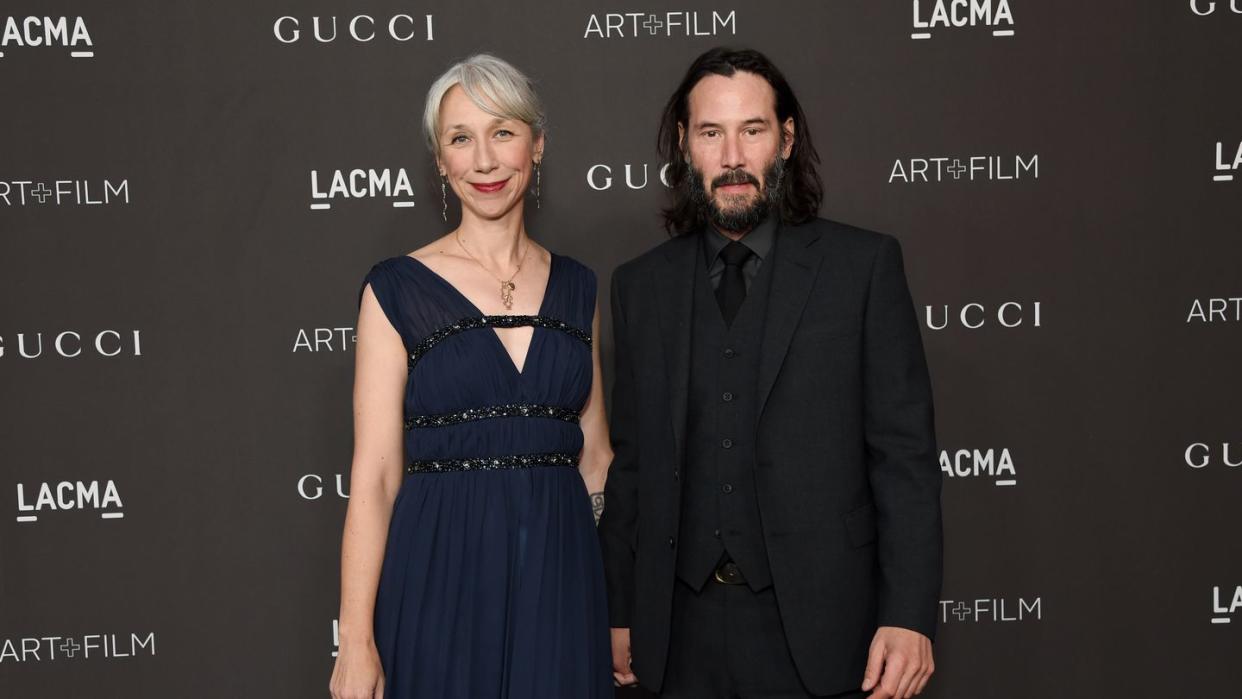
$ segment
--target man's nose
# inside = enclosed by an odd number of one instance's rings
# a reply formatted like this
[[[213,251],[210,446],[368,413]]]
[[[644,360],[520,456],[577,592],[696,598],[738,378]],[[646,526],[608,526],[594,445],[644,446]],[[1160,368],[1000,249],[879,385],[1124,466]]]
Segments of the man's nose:
[[[736,135],[725,136],[723,146],[721,150],[721,166],[727,169],[736,169],[741,167],[745,164],[745,160],[740,142]]]

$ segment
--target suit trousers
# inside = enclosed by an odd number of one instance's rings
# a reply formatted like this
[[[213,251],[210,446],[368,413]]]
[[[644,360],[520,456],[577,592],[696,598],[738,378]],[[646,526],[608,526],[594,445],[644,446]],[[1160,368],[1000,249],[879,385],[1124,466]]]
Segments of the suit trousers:
[[[773,588],[769,586],[755,593],[746,585],[728,585],[710,579],[698,593],[679,578],[674,592],[668,663],[661,699],[806,699],[826,696],[811,694],[802,684],[788,648]],[[865,695],[860,690],[830,696],[834,699],[862,699]]]

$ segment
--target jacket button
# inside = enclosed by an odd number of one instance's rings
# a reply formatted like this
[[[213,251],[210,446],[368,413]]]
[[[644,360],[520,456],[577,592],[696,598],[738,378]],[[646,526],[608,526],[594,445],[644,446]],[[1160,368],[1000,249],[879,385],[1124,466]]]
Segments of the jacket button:
[[[668,541],[670,548],[674,548],[675,546],[675,538],[673,537],[669,537]]]
[[[721,489],[723,493],[728,494],[732,492],[734,487],[727,483],[723,485]]]
[[[733,445],[733,441],[727,438],[722,440],[721,446],[726,449],[730,449]]]
[[[675,469],[673,473],[673,477],[675,481],[679,481],[679,471]]]
[[[733,400],[734,396],[731,392],[723,392],[722,396],[723,401],[728,402]]]
[[[719,529],[715,529],[712,535],[716,538],[720,538],[721,534],[720,530]]]
[[[723,354],[725,358],[733,358],[736,356],[736,352],[732,348],[728,348],[724,350]]]

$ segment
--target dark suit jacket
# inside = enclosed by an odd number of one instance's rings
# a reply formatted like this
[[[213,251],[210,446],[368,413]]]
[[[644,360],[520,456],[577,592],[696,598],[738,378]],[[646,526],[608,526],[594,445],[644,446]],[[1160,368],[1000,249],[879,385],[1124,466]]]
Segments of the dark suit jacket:
[[[907,286],[899,243],[892,237],[821,219],[779,230],[759,367],[756,478],[763,533],[786,637],[802,681],[813,693],[835,693],[860,686],[869,644],[877,625],[904,627],[934,637],[942,568],[940,481],[934,436],[932,398],[917,318]],[[633,668],[642,685],[657,692],[662,684],[668,647],[680,505],[679,471],[684,463],[690,353],[693,265],[702,263],[701,246],[694,235],[675,238],[616,269],[611,284],[616,356],[611,428],[614,456],[606,484],[605,508],[599,528],[609,592],[611,626],[631,628]]]

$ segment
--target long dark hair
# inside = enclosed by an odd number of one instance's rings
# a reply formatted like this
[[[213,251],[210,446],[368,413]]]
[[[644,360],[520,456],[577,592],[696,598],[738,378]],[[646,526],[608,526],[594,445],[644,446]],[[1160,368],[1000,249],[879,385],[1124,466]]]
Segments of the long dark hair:
[[[784,76],[766,56],[756,50],[716,47],[702,54],[693,63],[664,108],[658,135],[657,149],[662,158],[668,165],[668,178],[673,192],[671,205],[662,211],[666,230],[672,235],[682,235],[700,230],[707,222],[702,207],[690,197],[683,181],[690,175],[690,168],[680,143],[678,124],[688,125],[688,96],[699,81],[711,74],[730,77],[740,70],[763,77],[773,88],[776,98],[775,110],[779,127],[791,116],[794,124],[794,142],[781,184],[783,191],[779,199],[779,215],[784,223],[800,223],[816,217],[823,197],[823,185],[815,166],[819,161],[802,108]]]

